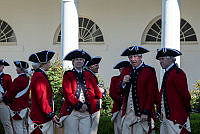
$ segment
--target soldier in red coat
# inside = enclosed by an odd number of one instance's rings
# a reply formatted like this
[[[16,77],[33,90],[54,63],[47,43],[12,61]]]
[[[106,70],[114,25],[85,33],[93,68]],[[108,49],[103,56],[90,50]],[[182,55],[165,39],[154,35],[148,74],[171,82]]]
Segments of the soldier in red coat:
[[[111,120],[114,124],[114,132],[115,134],[119,134],[123,133],[121,131],[121,116],[122,110],[121,112],[123,101],[123,95],[120,89],[120,80],[121,72],[124,67],[130,66],[130,62],[128,61],[120,61],[120,62],[116,64],[113,68],[115,69],[119,69],[120,75],[116,76],[113,76],[111,79],[109,94],[113,101],[113,104],[112,111],[111,111],[113,115],[111,119]]]
[[[30,94],[29,88],[30,82],[29,77],[27,74],[28,70],[27,70],[29,66],[27,62],[21,61],[14,61],[14,62],[18,76],[19,77],[15,78],[12,84],[11,88],[6,94],[4,98],[4,102],[10,104],[10,110],[13,123],[13,127],[16,134],[26,134],[28,133],[27,128],[27,117],[29,105],[29,92]]]
[[[65,72],[63,77],[63,81],[62,85],[64,97],[65,99],[64,103],[60,112],[61,119],[59,119],[63,122],[64,126],[64,133],[67,134],[88,134],[90,133],[91,123],[91,114],[93,114],[93,110],[90,108],[95,106],[92,105],[98,104],[97,103],[92,102],[96,100],[96,98],[100,99],[102,97],[102,93],[99,90],[97,86],[96,80],[92,74],[88,71],[83,69],[84,61],[88,61],[92,58],[91,57],[88,53],[83,50],[77,50],[79,49],[69,52],[64,59],[65,60],[71,60],[73,65],[73,69]]]
[[[183,54],[177,50],[169,48],[161,48],[157,53],[156,59],[159,60],[161,67],[166,70],[165,71],[163,78],[161,89],[160,101],[161,105],[161,116],[162,124],[161,122],[160,133],[163,134],[187,134],[191,133],[189,117],[189,113],[191,112],[191,108],[190,101],[191,97],[188,88],[186,75],[183,70],[179,68],[175,62],[176,59],[174,57],[181,55]]]
[[[130,60],[131,66],[125,67],[122,71],[120,79],[121,81],[120,87],[122,91],[124,94],[123,102],[122,115],[122,134],[139,134],[148,133],[150,130],[150,120],[154,103],[154,93],[158,88],[156,75],[155,70],[154,68],[147,65],[142,61],[142,54],[149,52],[147,49],[140,46],[133,46],[128,48],[123,52],[121,56],[128,56],[129,60]]]
[[[49,51],[45,50],[31,55],[29,58],[29,61],[37,63],[41,63],[40,64],[39,68],[36,69],[31,79],[31,85],[30,83],[31,93],[31,108],[29,117],[29,133],[34,134],[43,134],[41,133],[49,134],[53,134],[53,120],[55,123],[59,123],[58,119],[59,120],[53,111],[53,92],[48,79],[47,76],[46,72],[50,67],[51,66],[50,61],[55,53],[53,51]]]
[[[3,95],[4,97],[7,91],[8,92],[10,89],[12,82],[11,76],[8,74],[4,74],[3,72],[4,66],[9,66],[9,65],[5,60],[1,59],[0,62],[0,120],[3,125],[5,133],[6,134],[13,134],[13,129],[11,125],[10,118],[10,113],[9,108],[3,101],[2,103],[3,99]]]
[[[95,74],[98,73],[99,68],[99,64],[102,58],[103,57],[97,56],[91,59],[91,60],[87,62],[86,66],[88,70],[89,71],[90,71],[92,75],[93,75],[96,80],[96,83],[100,90],[103,95],[102,97],[105,97],[106,95],[106,89],[103,88],[103,85],[99,84],[98,79]],[[94,106],[96,107],[91,107],[92,112],[91,110],[92,114],[93,113],[91,117],[92,117],[92,125],[90,134],[97,134],[99,121],[100,117],[100,110],[102,102],[102,99],[100,99],[96,98],[93,102],[97,104],[92,105],[90,106]],[[96,105],[99,104],[101,105],[97,107]]]

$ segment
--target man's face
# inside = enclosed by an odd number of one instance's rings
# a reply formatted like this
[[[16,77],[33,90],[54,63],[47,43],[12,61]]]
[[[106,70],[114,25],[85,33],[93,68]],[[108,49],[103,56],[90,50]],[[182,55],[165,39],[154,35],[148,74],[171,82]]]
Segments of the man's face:
[[[89,68],[92,72],[97,73],[98,73],[99,68],[99,64],[93,64],[95,65],[91,65]]]
[[[135,55],[131,55],[127,58],[129,58],[130,62],[133,67],[138,67],[142,62],[142,56]]]
[[[18,67],[16,69],[17,74],[19,74],[23,73],[22,69]]]
[[[48,71],[51,66],[51,64],[49,60],[47,63],[41,65],[41,68],[45,70],[46,71]]]
[[[0,72],[3,72],[4,66],[5,65],[0,65]]]
[[[163,70],[164,69],[165,69],[169,67],[173,62],[171,58],[165,57],[161,57],[158,59]]]
[[[121,74],[124,67],[123,67],[119,69],[120,74]]]
[[[86,59],[80,58],[75,58],[72,63],[75,68],[79,69],[83,67],[85,60]]]

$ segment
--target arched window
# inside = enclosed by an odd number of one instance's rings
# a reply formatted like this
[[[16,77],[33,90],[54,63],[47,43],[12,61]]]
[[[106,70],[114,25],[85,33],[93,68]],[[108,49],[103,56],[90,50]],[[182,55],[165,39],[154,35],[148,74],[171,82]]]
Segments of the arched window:
[[[82,43],[95,43],[99,42],[103,43],[104,41],[103,35],[99,27],[96,23],[91,20],[87,18],[81,17],[79,17],[79,42]],[[54,37],[54,44],[59,44],[61,41],[61,27],[59,24],[58,30],[57,28],[56,33]]]
[[[156,42],[160,43],[161,41],[161,30],[162,32],[161,28],[162,22],[161,17],[158,17],[154,19],[146,28],[143,34],[142,39],[142,43],[156,43]],[[181,18],[180,29],[180,39],[181,43],[185,42],[186,43],[197,43],[197,39],[194,29],[192,27],[186,20],[182,19]]]
[[[8,25],[5,21],[1,20],[0,21],[0,44],[16,44],[16,37],[14,32],[10,25]]]

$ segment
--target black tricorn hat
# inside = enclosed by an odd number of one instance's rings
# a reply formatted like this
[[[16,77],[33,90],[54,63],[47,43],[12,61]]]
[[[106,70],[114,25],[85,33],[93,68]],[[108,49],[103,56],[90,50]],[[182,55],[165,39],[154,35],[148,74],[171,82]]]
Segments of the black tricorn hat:
[[[30,55],[28,60],[32,62],[39,63],[46,63],[51,60],[55,53],[55,52],[48,50],[43,50],[45,51],[38,52]]]
[[[2,59],[0,59],[0,65],[9,66],[10,66],[9,63]]]
[[[167,56],[174,57],[182,55],[183,54],[179,51],[175,49],[169,48],[160,48],[162,49],[158,49],[157,52],[156,59],[159,59],[161,57],[166,57]]]
[[[119,69],[125,67],[130,66],[130,62],[128,61],[120,61],[120,62],[116,64],[113,68],[114,69]]]
[[[81,50],[78,49],[71,51],[65,56],[63,60],[71,60],[77,58],[82,58],[86,60],[86,61],[90,61],[91,59],[91,58],[90,54],[83,50],[84,49]]]
[[[121,56],[127,56],[132,55],[143,54],[149,52],[149,50],[143,47],[139,46],[132,46],[126,49],[122,52]]]
[[[86,63],[87,68],[88,67],[95,64],[99,64],[102,58],[103,57],[97,56],[91,59],[91,60]]]
[[[25,69],[29,68],[29,64],[27,62],[23,61],[14,61],[15,66],[19,68],[24,68]]]

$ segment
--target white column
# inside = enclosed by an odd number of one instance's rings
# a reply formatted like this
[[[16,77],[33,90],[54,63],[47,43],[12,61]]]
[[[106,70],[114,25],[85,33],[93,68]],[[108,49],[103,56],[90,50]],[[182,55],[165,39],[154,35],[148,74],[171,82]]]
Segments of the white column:
[[[179,50],[180,50],[180,0],[163,0],[162,5],[162,38],[161,47],[172,48]],[[180,66],[180,57],[178,57],[177,62]]]
[[[161,47],[171,48],[175,49],[180,50],[180,15],[180,0],[162,0],[162,38]],[[176,59],[176,63],[180,65],[180,57],[177,57]],[[164,70],[162,70],[161,73],[161,83],[162,81],[162,77],[164,73]]]
[[[62,57],[61,61],[65,57],[67,53],[75,49],[77,49],[79,48],[78,33],[78,0],[62,0],[61,15],[61,59]],[[70,61],[63,61],[63,66],[66,70],[67,67],[72,67],[72,65]]]

